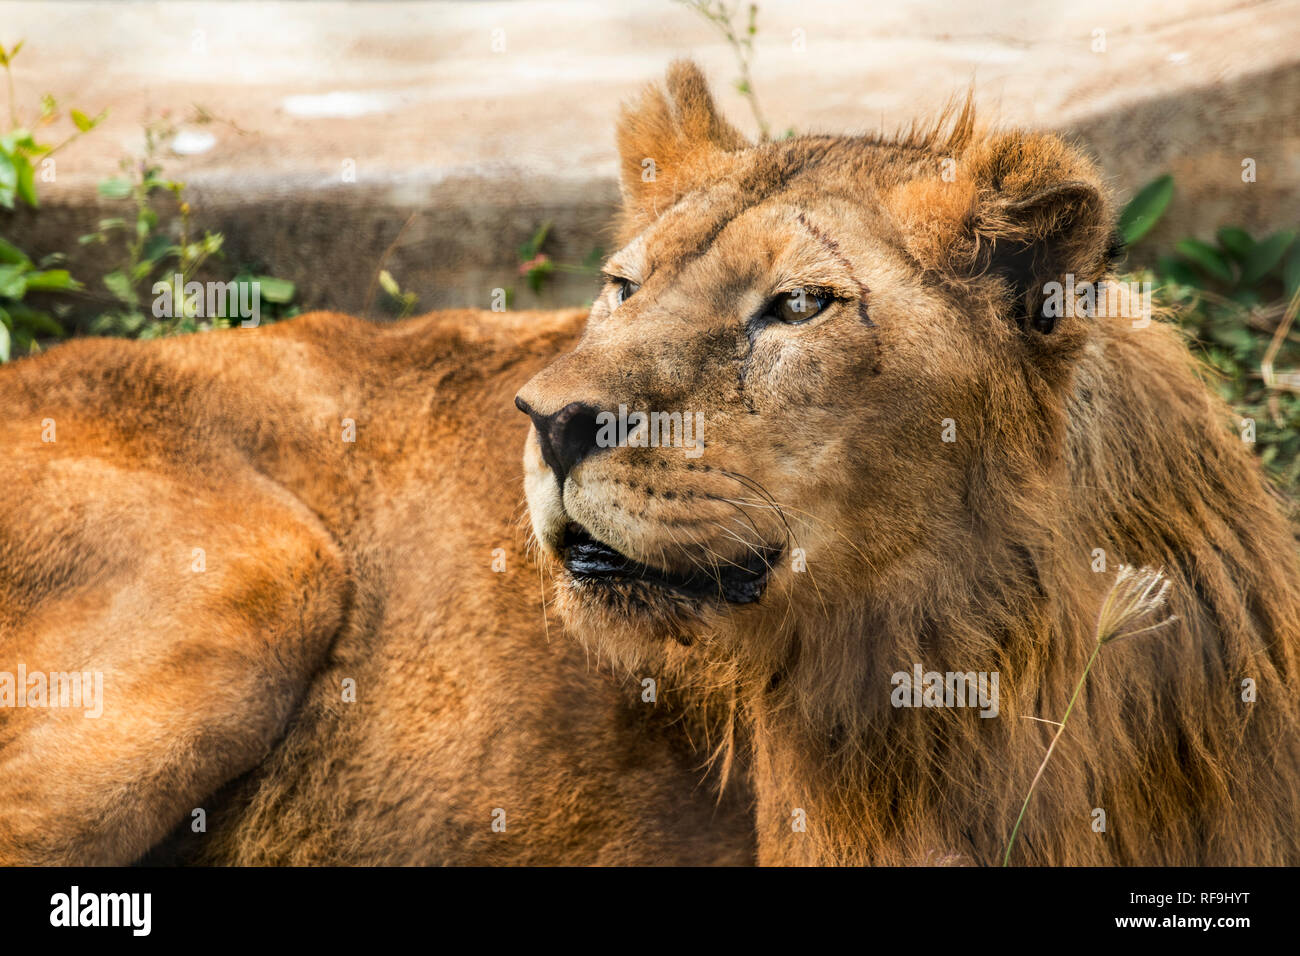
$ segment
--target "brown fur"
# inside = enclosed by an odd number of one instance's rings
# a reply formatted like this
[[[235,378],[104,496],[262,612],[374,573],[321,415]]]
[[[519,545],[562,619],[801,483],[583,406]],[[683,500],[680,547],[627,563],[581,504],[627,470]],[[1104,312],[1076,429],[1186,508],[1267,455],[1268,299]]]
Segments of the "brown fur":
[[[682,63],[623,118],[624,244],[605,268],[642,286],[619,307],[607,286],[589,315],[446,312],[383,328],[324,312],[272,327],[145,343],[79,341],[0,369],[7,509],[0,513],[0,669],[104,670],[106,714],[97,722],[56,710],[0,710],[0,861],[127,862],[144,854],[227,863],[740,863],[997,862],[1054,727],[1025,717],[1058,719],[1092,649],[1096,615],[1120,561],[1168,570],[1176,624],[1104,649],[1028,811],[1012,860],[1021,863],[1297,863],[1300,567],[1278,506],[1173,329],[1119,318],[1064,317],[1046,334],[1030,322],[1042,284],[1070,272],[1081,282],[1104,278],[1112,212],[1094,167],[1053,136],[977,130],[969,113],[896,139],[810,136],[751,148],[716,112],[699,71]],[[570,404],[705,413],[705,454],[694,460],[671,448],[613,448],[584,459],[559,489],[529,434],[521,490],[514,472],[528,423],[510,404],[519,394],[543,414]],[[718,569],[758,547],[783,549],[758,603],[703,602],[630,580],[602,590],[572,577],[556,558],[571,519],[636,560],[668,570]],[[890,675],[917,663],[936,671],[999,671],[1001,713],[890,707]],[[750,324],[763,302],[798,285],[837,299],[803,326]],[[540,554],[525,553],[523,492]],[[207,834],[189,832],[193,807],[211,811]],[[658,703],[641,700],[644,677],[657,679]],[[206,550],[207,571],[191,572],[192,548]],[[1094,807],[1107,810],[1106,833],[1090,829]],[[40,441],[43,420],[56,421],[57,442]],[[1258,685],[1255,703],[1241,701],[1243,678]],[[1108,572],[1092,572],[1095,548],[1106,551]]]
[[[811,136],[749,148],[717,117],[698,71],[684,63],[623,118],[624,245],[606,269],[640,287],[618,307],[611,291],[595,305],[585,338],[520,393],[543,415],[578,400],[596,408],[704,411],[707,452],[695,463],[673,449],[616,448],[584,459],[565,481],[562,500],[534,448],[525,457],[536,536],[552,554],[569,519],[641,563],[670,568],[737,563],[747,548],[786,548],[758,605],[701,604],[627,584],[622,594],[561,575],[560,610],[577,636],[633,673],[657,672],[694,714],[708,715],[724,773],[738,756],[756,796],[760,862],[905,863],[941,857],[996,864],[1055,727],[1093,647],[1098,610],[1121,562],[1165,568],[1173,581],[1172,626],[1105,648],[1030,806],[1012,860],[1025,864],[1300,862],[1300,746],[1297,717],[1300,575],[1286,524],[1222,405],[1207,392],[1176,330],[1158,322],[1134,328],[1135,314],[1065,317],[1046,332],[1031,322],[1049,280],[1103,281],[1114,218],[1096,168],[1056,136],[976,129],[969,104],[951,120],[896,139]],[[998,671],[1001,715],[985,720],[973,709],[895,709],[890,703],[892,673]],[[765,299],[797,286],[832,290],[840,301],[805,325],[744,329]],[[656,181],[642,183],[643,157],[655,159]],[[1107,831],[1092,831],[1093,808],[1106,810]],[[806,554],[807,572],[792,570],[790,548]],[[1094,549],[1104,549],[1109,569],[1094,573]],[[1247,677],[1259,688],[1255,703],[1241,699]],[[806,833],[792,826],[796,809],[806,813]],[[940,441],[949,418],[957,441]]]
[[[383,327],[324,312],[272,327],[141,343],[100,340],[75,342],[0,369],[7,507],[0,511],[0,670],[103,670],[105,711],[97,721],[72,710],[0,708],[0,862],[121,863],[136,859],[180,825],[155,858],[235,863],[741,863],[753,860],[752,825],[734,799],[718,804],[671,712],[622,687],[544,617],[539,569],[528,558],[517,462],[527,423],[510,402],[518,385],[573,339],[581,313],[496,315],[462,310]],[[192,809],[207,810],[207,833],[192,834]],[[194,547],[206,551],[206,572],[191,571]],[[356,703],[343,703],[343,679],[356,681]],[[56,421],[55,443],[39,439],[46,418]],[[356,421],[356,443],[342,441],[346,418]],[[506,832],[491,829],[496,808],[505,810]],[[491,570],[496,548],[504,549],[505,573]]]

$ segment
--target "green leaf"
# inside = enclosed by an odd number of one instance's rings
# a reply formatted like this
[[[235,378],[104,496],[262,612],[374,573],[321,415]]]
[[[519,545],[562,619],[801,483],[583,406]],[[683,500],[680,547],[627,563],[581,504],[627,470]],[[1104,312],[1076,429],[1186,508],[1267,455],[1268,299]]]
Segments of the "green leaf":
[[[14,196],[17,188],[18,176],[16,166],[8,152],[0,149],[0,204],[7,208],[12,209]]]
[[[1119,220],[1119,230],[1126,244],[1133,244],[1149,232],[1163,214],[1172,198],[1174,190],[1174,183],[1172,175],[1167,174],[1150,182],[1137,193],[1124,209]]]
[[[26,278],[29,270],[27,265],[8,265],[0,267],[0,298],[20,300],[24,297],[26,289]]]
[[[0,362],[6,362],[10,359],[11,339],[9,330],[5,322],[0,322]]]
[[[257,276],[252,280],[259,284],[260,300],[276,304],[286,304],[293,300],[296,293],[296,287],[293,282],[268,276]]]
[[[1179,241],[1175,246],[1176,251],[1199,266],[1206,274],[1226,282],[1231,282],[1233,278],[1232,270],[1227,262],[1216,249],[1202,241],[1188,238]]]
[[[386,293],[396,298],[401,296],[401,290],[399,285],[388,270],[381,270],[378,275],[378,282]]]
[[[0,237],[0,263],[7,264],[20,264],[31,267],[31,259],[17,247]]]
[[[1189,286],[1193,288],[1201,288],[1204,284],[1202,278],[1190,264],[1174,256],[1163,256],[1158,261],[1158,271],[1161,276],[1181,285]]]
[[[129,305],[134,305],[137,299],[134,289],[126,275],[120,271],[115,271],[103,276],[103,283],[118,300]]]
[[[44,291],[63,290],[69,290],[81,288],[81,283],[74,279],[66,269],[53,269],[40,272],[35,272],[28,275],[26,281],[27,290],[40,290]]]
[[[1222,227],[1216,233],[1220,246],[1224,249],[1239,263],[1244,263],[1255,246],[1255,242],[1245,230],[1233,227]]]
[[[164,233],[155,233],[145,242],[142,252],[142,258],[152,261],[159,261],[163,259],[170,249],[174,248],[169,237]]]
[[[525,279],[534,293],[540,293],[548,276],[552,274],[554,270],[554,264],[548,260],[528,270]]]
[[[39,204],[36,193],[34,172],[34,168],[26,156],[19,155],[14,157],[17,174],[16,194],[31,208],[37,208]]]
[[[83,112],[77,109],[71,109],[70,115],[78,130],[84,133],[89,131],[94,128],[95,122]]]
[[[100,195],[110,199],[124,199],[130,197],[132,190],[131,182],[116,177],[99,182],[97,189]]]
[[[15,57],[24,44],[25,40],[20,40],[14,47],[7,51],[0,44],[0,66],[8,67],[13,58]]]
[[[137,237],[141,239],[148,235],[151,230],[157,226],[158,220],[157,213],[152,209],[148,207],[142,207],[138,213],[136,223],[136,229]]]
[[[49,147],[44,147],[37,143],[30,132],[23,128],[15,128],[6,136],[6,140],[10,147],[11,153],[16,147],[26,151],[43,152],[48,151]]]
[[[176,249],[172,244],[172,240],[167,233],[153,233],[144,243],[144,248],[140,252],[140,258],[149,260],[153,263],[159,263]]]
[[[66,335],[64,328],[45,311],[28,308],[24,306],[20,311],[15,311],[14,316],[17,325],[35,332],[57,337],[62,337]]]
[[[154,261],[145,259],[135,264],[132,268],[130,274],[130,282],[132,286],[146,279],[152,272],[156,264]]]
[[[1276,266],[1295,239],[1295,231],[1286,230],[1275,234],[1257,244],[1243,267],[1241,280],[1243,284],[1251,284],[1260,280]]]

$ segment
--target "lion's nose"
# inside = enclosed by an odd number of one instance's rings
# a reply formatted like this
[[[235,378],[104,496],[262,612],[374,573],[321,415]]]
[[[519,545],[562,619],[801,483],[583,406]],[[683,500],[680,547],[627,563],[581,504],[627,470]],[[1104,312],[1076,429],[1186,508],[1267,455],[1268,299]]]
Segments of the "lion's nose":
[[[580,462],[598,449],[597,438],[598,433],[597,410],[581,402],[572,402],[551,415],[540,414],[518,395],[515,401],[518,408],[530,416],[536,429],[543,458],[562,486],[570,471]]]

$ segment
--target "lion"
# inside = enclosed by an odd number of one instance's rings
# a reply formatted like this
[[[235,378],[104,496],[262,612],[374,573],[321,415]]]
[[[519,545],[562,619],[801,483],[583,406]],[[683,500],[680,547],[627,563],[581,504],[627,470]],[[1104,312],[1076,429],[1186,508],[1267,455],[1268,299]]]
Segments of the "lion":
[[[1283,864],[1300,862],[1300,565],[1284,509],[1176,329],[1129,295],[1112,301],[1115,211],[1095,164],[1057,135],[979,128],[969,104],[896,136],[807,135],[753,145],[719,114],[700,70],[680,61],[620,117],[620,238],[590,312],[444,312],[385,326],[324,312],[268,327],[141,343],[78,340],[0,370],[10,508],[0,515],[0,659],[34,672],[103,673],[102,716],[40,705],[0,709],[0,861],[15,862],[762,864]],[[1100,646],[1099,614],[1129,568],[1162,569],[1168,605]],[[975,698],[898,694],[910,674],[979,679]]]

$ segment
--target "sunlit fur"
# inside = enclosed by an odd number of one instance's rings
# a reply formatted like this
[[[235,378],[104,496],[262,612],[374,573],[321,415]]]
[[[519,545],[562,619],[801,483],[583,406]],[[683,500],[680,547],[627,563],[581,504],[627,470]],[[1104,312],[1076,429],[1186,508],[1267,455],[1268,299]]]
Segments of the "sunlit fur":
[[[0,513],[0,669],[103,671],[103,715],[87,720],[79,709],[0,707],[0,864],[124,864],[140,859],[255,865],[742,864],[754,860],[752,818],[741,800],[717,801],[669,703],[649,704],[567,639],[542,597],[549,578],[527,557],[518,454],[528,423],[511,403],[518,386],[574,340],[584,314],[451,310],[388,325],[321,311],[279,324],[139,342],[99,339],[72,342],[0,367],[0,466],[8,497]],[[44,420],[55,422],[54,442],[41,441]]]
[[[1288,525],[1226,409],[1210,392],[1178,332],[1160,316],[1143,328],[1135,302],[1111,317],[1064,316],[1046,333],[1026,320],[1046,281],[1104,282],[1109,275],[1113,208],[1094,164],[1056,136],[978,128],[968,104],[948,120],[896,138],[809,136],[751,146],[716,113],[703,78],[691,64],[679,64],[622,117],[623,245],[606,270],[642,286],[615,310],[608,295],[596,301],[585,337],[520,393],[543,413],[571,403],[705,413],[707,451],[695,462],[673,449],[614,448],[584,459],[559,492],[531,439],[524,458],[535,532],[557,575],[558,610],[573,637],[631,674],[662,674],[664,692],[683,702],[716,752],[720,774],[743,774],[755,790],[761,863],[999,862],[1022,801],[1093,646],[1098,611],[1121,563],[1165,568],[1172,583],[1172,626],[1104,648],[1030,805],[1011,861],[1022,864],[1272,864],[1300,862],[1300,740],[1297,719],[1300,576]],[[558,566],[558,538],[569,519],[641,562],[679,570],[773,544],[785,550],[758,605],[730,605],[571,580]],[[968,708],[894,709],[890,677],[919,663],[928,671],[998,671],[1002,704],[995,720]],[[790,283],[836,289],[844,300],[808,324],[746,331],[747,316]],[[807,832],[791,827],[795,809],[806,811]],[[1094,808],[1105,810],[1105,832],[1093,831]],[[807,571],[792,569],[794,548],[806,555]],[[940,440],[950,419],[956,441]]]
[[[900,137],[806,136],[751,148],[715,111],[699,71],[682,64],[622,117],[623,243],[605,268],[642,286],[616,309],[607,286],[589,314],[449,311],[386,326],[324,312],[273,325],[142,342],[79,340],[0,367],[0,669],[103,670],[104,716],[54,709],[0,708],[0,863],[128,863],[143,856],[230,864],[995,863],[1087,659],[1104,597],[1121,563],[1166,569],[1175,624],[1103,648],[1027,810],[1013,863],[1300,863],[1296,653],[1300,587],[1289,527],[1237,431],[1170,325],[1135,328],[1127,317],[1064,317],[1046,334],[1026,319],[1037,290],[1066,271],[1087,282],[1106,274],[1112,213],[1094,166],[1056,137],[977,129],[969,109]],[[540,414],[573,402],[705,415],[702,456],[671,448],[608,448],[579,463],[560,491],[513,401],[519,389]],[[626,581],[603,590],[568,577],[557,555],[569,519],[641,562],[670,570],[721,568],[756,546],[782,549],[760,602],[744,605],[688,600]],[[929,671],[999,671],[1000,715],[984,720],[972,709],[893,709],[890,676],[919,664]],[[753,325],[766,300],[798,283],[839,298],[803,325]]]

